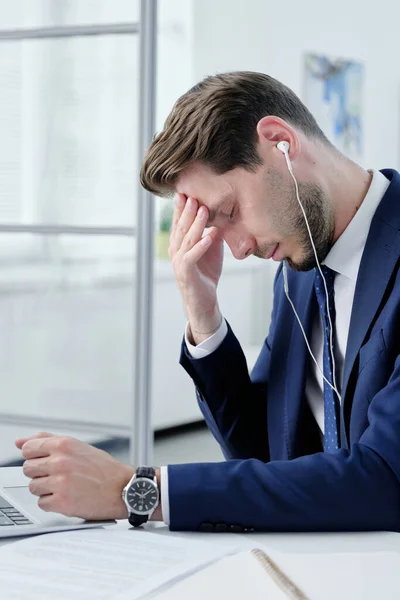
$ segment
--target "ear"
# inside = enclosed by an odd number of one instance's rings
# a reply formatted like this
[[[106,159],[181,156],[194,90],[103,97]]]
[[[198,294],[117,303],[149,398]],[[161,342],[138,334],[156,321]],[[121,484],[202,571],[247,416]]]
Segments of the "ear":
[[[280,152],[276,147],[279,142],[284,141],[288,142],[289,146],[289,154],[291,161],[295,160],[301,151],[300,138],[294,128],[281,118],[273,116],[266,116],[259,121],[256,129],[261,153],[266,155],[272,151]]]

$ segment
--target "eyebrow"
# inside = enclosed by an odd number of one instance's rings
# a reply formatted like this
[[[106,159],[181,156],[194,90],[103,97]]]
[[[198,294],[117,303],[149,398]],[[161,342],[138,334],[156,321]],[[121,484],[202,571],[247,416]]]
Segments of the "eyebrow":
[[[209,216],[206,227],[210,227],[214,222],[219,214],[221,214],[226,207],[232,203],[230,202],[232,202],[230,198],[225,198],[216,208],[212,209],[208,209],[209,213]]]

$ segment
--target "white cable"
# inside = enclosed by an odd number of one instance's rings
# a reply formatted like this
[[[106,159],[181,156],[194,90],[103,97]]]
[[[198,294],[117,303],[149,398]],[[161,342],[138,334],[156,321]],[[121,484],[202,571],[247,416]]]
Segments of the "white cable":
[[[288,283],[287,278],[286,263],[284,263],[283,268],[285,284],[285,293],[293,309],[302,331],[306,344],[311,356],[323,377],[326,382],[337,395],[340,402],[341,402],[341,396],[337,388],[336,377],[336,366],[333,348],[333,327],[330,313],[329,302],[329,298],[326,281],[319,262],[311,231],[305,211],[300,200],[298,186],[296,178],[293,173],[291,162],[287,150],[284,153],[289,172],[295,184],[296,197],[302,211],[305,221],[318,268],[322,278],[327,302],[327,311],[330,329],[329,340],[329,346],[332,363],[332,368],[333,382],[329,382],[322,372],[315,357],[312,353],[309,343],[302,325],[294,306],[289,296]]]
[[[330,387],[336,394],[341,402],[341,396],[335,385],[334,385],[324,376],[323,372],[320,367],[317,360],[313,354],[308,340],[300,319],[293,303],[289,295],[288,283],[287,276],[287,266],[285,261],[283,265],[284,286],[285,294],[291,306],[299,324],[310,355],[323,379]]]

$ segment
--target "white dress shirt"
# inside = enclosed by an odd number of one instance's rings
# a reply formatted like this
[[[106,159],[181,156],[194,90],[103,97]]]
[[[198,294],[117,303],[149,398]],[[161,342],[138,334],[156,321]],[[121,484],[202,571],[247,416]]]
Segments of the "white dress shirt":
[[[337,384],[340,392],[342,387],[344,363],[353,302],[358,273],[371,222],[377,208],[390,183],[383,174],[378,171],[373,171],[373,177],[367,193],[359,209],[345,230],[333,246],[324,261],[325,265],[336,272],[334,283],[334,291],[336,318],[335,329],[335,357],[338,379]],[[324,399],[322,375],[313,362],[306,381],[306,397],[323,436],[324,432]],[[323,333],[321,315],[317,314],[313,323],[310,345],[319,366],[323,370]]]
[[[337,367],[339,392],[341,390],[344,362],[353,301],[359,267],[373,216],[390,183],[383,174],[378,171],[370,171],[373,175],[369,189],[360,207],[348,226],[330,250],[323,263],[336,272],[334,283],[336,316],[335,331],[336,335],[335,354],[335,359]],[[308,373],[306,384],[306,396],[313,414],[323,436],[324,430],[324,405],[323,382],[322,376],[313,361]],[[225,318],[221,325],[213,335],[196,346],[192,345],[189,340],[189,325],[186,326],[185,341],[189,352],[194,359],[200,359],[210,354],[217,349],[224,339],[228,330]],[[321,316],[316,314],[311,335],[310,346],[321,370],[323,370],[323,333]],[[161,474],[163,519],[169,525],[168,471],[166,467],[161,467]]]

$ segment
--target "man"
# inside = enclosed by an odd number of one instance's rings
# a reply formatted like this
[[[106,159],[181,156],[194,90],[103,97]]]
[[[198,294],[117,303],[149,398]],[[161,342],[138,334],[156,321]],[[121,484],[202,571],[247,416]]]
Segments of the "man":
[[[155,136],[141,169],[142,185],[156,194],[177,194],[170,248],[170,255],[188,319],[180,362],[195,382],[199,404],[209,426],[228,460],[224,463],[175,465],[156,471],[162,499],[152,518],[162,518],[175,530],[398,530],[400,515],[400,289],[399,282],[400,218],[400,175],[394,171],[366,171],[345,157],[330,144],[307,109],[289,88],[262,73],[240,72],[208,77],[178,100],[159,135]],[[89,518],[126,517],[127,510],[120,496],[135,470],[116,462],[106,454],[75,440],[41,434],[35,439],[16,441],[26,459],[24,470],[32,478],[31,489],[44,509]],[[275,280],[273,313],[270,330],[250,378],[241,346],[218,309],[217,287],[223,265],[223,239],[238,260],[251,255],[288,263],[287,284],[280,266]],[[298,196],[289,165],[298,184]],[[310,345],[311,358],[301,327]]]

